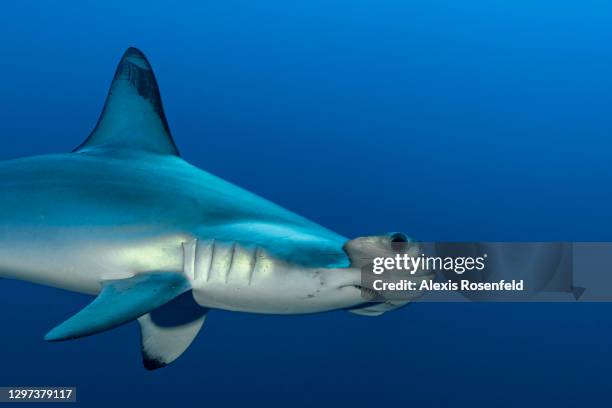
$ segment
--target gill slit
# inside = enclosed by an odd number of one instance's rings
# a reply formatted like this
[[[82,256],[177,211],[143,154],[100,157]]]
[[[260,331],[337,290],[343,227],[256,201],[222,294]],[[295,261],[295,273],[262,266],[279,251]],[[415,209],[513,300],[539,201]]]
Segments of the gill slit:
[[[194,244],[192,262],[193,280],[197,280],[199,276],[199,272],[196,268],[196,259],[198,255],[198,240],[196,237],[194,240]]]
[[[225,283],[227,284],[229,280],[230,273],[232,268],[235,254],[237,245],[235,240],[232,245],[231,251],[230,254],[229,264],[225,274]]]
[[[206,282],[208,282],[210,278],[212,271],[214,254],[215,254],[216,241],[213,237],[211,245],[211,250],[209,260],[209,265],[207,269],[206,280]]]
[[[250,286],[252,282],[253,276],[254,275],[257,263],[259,251],[259,246],[255,246],[249,267],[248,284]]]

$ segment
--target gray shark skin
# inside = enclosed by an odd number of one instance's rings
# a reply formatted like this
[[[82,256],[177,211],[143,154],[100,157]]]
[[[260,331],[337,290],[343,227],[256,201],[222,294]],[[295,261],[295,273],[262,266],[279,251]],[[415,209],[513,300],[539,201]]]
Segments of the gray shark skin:
[[[19,159],[0,163],[0,277],[17,279],[98,296],[92,303],[44,336],[49,341],[66,340],[99,333],[137,319],[141,325],[143,355],[146,369],[155,369],[174,361],[187,349],[201,328],[210,308],[257,313],[292,314],[312,313],[343,309],[366,315],[376,315],[406,303],[365,304],[360,289],[360,268],[367,259],[388,252],[390,242],[407,241],[403,234],[383,235],[374,241],[363,238],[351,241],[306,219],[195,167],[180,158],[165,117],[156,81],[149,63],[139,50],[130,47],[125,53],[118,67],[102,114],[93,132],[74,152]]]

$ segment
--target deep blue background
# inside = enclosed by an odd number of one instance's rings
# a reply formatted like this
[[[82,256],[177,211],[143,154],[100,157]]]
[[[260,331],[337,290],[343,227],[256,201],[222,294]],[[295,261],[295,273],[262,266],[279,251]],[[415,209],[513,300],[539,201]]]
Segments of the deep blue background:
[[[129,45],[140,47],[154,65],[175,139],[185,159],[350,237],[399,229],[421,240],[612,240],[612,141],[612,4],[608,1],[527,0],[462,2],[453,0],[349,1],[248,1],[186,2],[114,1],[34,2],[22,0],[0,4],[0,158],[68,151],[84,139],[96,121],[118,58]],[[130,404],[210,407],[264,404],[268,406],[471,406],[610,406],[612,307],[607,304],[417,304],[374,320],[341,312],[303,317],[280,317],[214,312],[189,352],[172,366],[152,373],[141,369],[137,329],[134,324],[91,338],[57,344],[43,343],[42,334],[86,304],[88,297],[8,280],[0,283],[0,385],[77,385],[81,404],[108,406],[120,397]]]

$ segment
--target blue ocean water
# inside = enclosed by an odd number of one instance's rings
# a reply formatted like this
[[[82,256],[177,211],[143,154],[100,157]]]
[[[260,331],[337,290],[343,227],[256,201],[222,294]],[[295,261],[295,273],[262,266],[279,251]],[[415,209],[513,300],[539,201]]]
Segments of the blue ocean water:
[[[141,48],[154,66],[175,139],[185,159],[349,237],[399,230],[421,240],[612,240],[611,123],[612,89],[612,4],[606,1],[518,0],[510,2],[430,0],[388,1],[226,1],[222,2],[84,1],[35,2],[23,0],[0,4],[0,159],[70,150],[82,141],[95,124],[118,59],[128,45]],[[77,385],[82,406],[108,406],[115,403],[146,406],[187,405],[217,407],[264,405],[272,407],[383,406],[610,406],[612,398],[608,390],[612,363],[612,306],[605,304],[416,304],[375,319],[340,312],[300,317],[259,316],[216,311],[186,355],[165,369],[150,373],[141,368],[138,331],[135,324],[79,341],[49,344],[42,341],[43,333],[87,304],[89,297],[19,282],[1,281],[0,286],[0,385]]]

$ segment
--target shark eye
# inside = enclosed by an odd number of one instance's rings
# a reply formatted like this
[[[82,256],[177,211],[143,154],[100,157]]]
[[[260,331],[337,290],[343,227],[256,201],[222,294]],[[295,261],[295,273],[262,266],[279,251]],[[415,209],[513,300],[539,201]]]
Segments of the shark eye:
[[[389,239],[391,243],[405,243],[409,242],[409,239],[405,234],[397,232],[395,233],[390,234]]]

